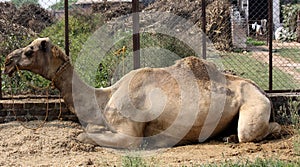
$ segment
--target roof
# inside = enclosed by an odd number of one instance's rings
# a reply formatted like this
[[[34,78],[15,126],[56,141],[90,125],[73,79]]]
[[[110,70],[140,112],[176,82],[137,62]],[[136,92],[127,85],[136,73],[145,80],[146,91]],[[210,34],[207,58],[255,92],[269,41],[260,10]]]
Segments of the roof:
[[[96,3],[111,2],[132,2],[132,0],[78,0],[75,4],[79,5],[82,4],[89,4]],[[139,0],[139,2],[143,2],[143,0]]]

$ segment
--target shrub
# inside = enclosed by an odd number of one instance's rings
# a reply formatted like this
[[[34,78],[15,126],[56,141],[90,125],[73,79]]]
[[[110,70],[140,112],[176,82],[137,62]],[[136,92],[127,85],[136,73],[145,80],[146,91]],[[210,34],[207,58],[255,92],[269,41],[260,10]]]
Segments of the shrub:
[[[256,46],[266,45],[266,41],[262,41],[256,40],[252,38],[248,37],[246,43],[246,44]]]
[[[300,4],[289,4],[285,5],[282,5],[283,24],[283,28],[280,33],[281,34],[279,38],[281,38],[278,40],[285,41],[295,41],[297,38],[296,32],[297,26],[297,18],[298,14],[300,11]]]
[[[283,42],[291,42],[296,40],[297,38],[297,37],[296,33],[288,30],[285,28],[281,27],[277,29],[275,33],[275,39],[280,41]]]

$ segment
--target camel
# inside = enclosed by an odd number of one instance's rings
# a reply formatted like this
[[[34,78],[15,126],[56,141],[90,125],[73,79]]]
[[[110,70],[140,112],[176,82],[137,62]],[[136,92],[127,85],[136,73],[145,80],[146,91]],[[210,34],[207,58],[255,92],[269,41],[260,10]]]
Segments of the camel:
[[[18,49],[7,55],[5,63],[5,73],[11,76],[16,70],[27,70],[38,74],[51,81],[60,92],[68,108],[83,122],[87,124],[85,131],[77,137],[82,142],[108,147],[124,149],[133,148],[138,148],[146,146],[153,148],[200,143],[218,135],[228,128],[235,118],[238,118],[236,130],[237,132],[238,142],[250,142],[263,140],[267,135],[280,132],[281,126],[275,122],[270,122],[271,108],[271,103],[265,94],[253,81],[236,76],[220,72],[214,64],[193,56],[177,60],[174,65],[163,68],[142,68],[131,71],[110,87],[104,88],[93,88],[82,81],[70,61],[69,57],[57,46],[53,44],[49,38],[38,38],[26,47]]]

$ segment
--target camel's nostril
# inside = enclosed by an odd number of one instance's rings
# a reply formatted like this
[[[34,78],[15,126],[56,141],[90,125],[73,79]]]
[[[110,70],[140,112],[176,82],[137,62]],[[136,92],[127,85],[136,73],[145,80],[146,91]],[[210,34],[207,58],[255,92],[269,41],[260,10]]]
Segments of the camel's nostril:
[[[14,61],[14,59],[12,58],[8,58],[10,59],[6,59],[5,64],[5,66],[7,66],[11,65]]]

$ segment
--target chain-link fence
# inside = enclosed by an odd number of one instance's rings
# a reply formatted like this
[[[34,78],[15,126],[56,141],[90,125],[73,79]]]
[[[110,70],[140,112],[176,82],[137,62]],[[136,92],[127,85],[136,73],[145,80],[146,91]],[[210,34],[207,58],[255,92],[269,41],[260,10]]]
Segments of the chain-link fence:
[[[140,48],[162,48],[170,52],[152,52],[152,55],[174,53],[181,56],[176,58],[156,57],[143,57],[145,53],[141,52],[140,62],[142,66],[159,66],[168,65],[176,59],[205,52],[209,55],[218,55],[221,61],[222,69],[226,72],[248,78],[254,81],[266,91],[284,91],[299,90],[300,86],[300,40],[300,13],[300,8],[297,0],[265,0],[261,1],[235,0],[222,0],[212,1],[208,0],[204,2],[197,0],[184,1],[176,0],[147,0],[140,1],[139,8],[141,12],[140,21]],[[86,43],[95,32],[105,25],[110,25],[121,17],[133,12],[132,1],[71,0],[68,1],[68,15],[64,12],[65,4],[63,0],[57,1],[42,0],[37,2],[18,4],[10,2],[0,2],[1,46],[1,58],[3,66],[5,56],[13,50],[26,46],[29,42],[38,37],[50,37],[53,43],[68,51],[74,64],[76,59],[84,54]],[[134,67],[130,57],[134,46],[131,38],[133,22],[130,26],[130,20],[122,19],[125,28],[128,22],[127,32],[125,32],[125,37],[107,50],[106,55],[99,63],[92,78],[84,73],[81,74],[90,85],[97,87],[104,87],[113,83]],[[145,13],[166,12],[171,13],[186,19],[190,23],[205,31],[208,40],[206,45],[199,45],[199,52],[189,46],[186,41],[178,40],[176,35],[171,35],[161,33],[151,32],[143,26],[145,23],[154,25],[158,24],[150,21]],[[25,71],[24,71],[10,79],[6,75],[2,75],[1,89],[4,96],[10,96],[11,92],[15,95],[29,94],[34,95],[45,95],[46,92],[29,86],[47,87],[50,83],[41,77]],[[68,18],[68,30],[65,32],[65,18]],[[58,91],[52,90],[51,95],[58,95]],[[87,59],[89,64],[95,62]],[[172,26],[178,23],[175,19]],[[199,43],[204,44],[201,37]],[[66,39],[70,42],[66,45]]]
[[[228,60],[226,63],[227,68],[237,74],[253,80],[266,90],[273,91],[294,90],[299,88],[299,67],[299,43],[297,41],[297,36],[299,36],[296,31],[299,9],[298,1],[263,0],[265,1],[236,1],[233,5],[232,16],[233,28],[231,31],[233,35],[234,43],[234,47],[239,50],[231,53],[225,53]]]

